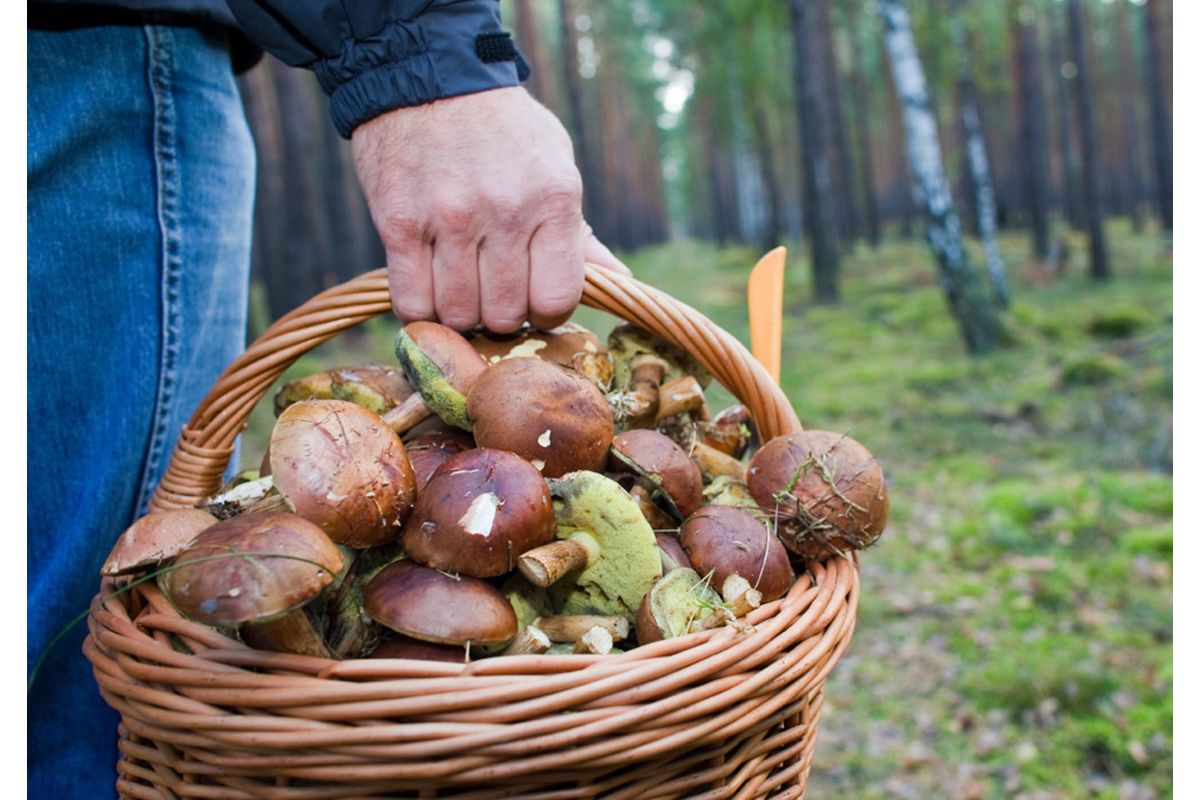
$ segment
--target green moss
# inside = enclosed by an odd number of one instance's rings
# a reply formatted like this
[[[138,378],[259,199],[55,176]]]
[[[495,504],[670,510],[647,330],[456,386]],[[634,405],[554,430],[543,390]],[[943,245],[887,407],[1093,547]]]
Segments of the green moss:
[[[1063,385],[1069,387],[1090,387],[1099,386],[1114,382],[1124,377],[1127,373],[1127,367],[1117,358],[1107,354],[1100,353],[1080,356],[1073,359],[1062,368],[1060,378]]]

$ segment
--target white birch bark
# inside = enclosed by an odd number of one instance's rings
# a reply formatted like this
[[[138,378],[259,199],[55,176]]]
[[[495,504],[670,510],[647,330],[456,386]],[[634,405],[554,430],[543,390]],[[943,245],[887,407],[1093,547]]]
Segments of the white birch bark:
[[[996,347],[999,337],[999,320],[991,303],[987,300],[981,278],[971,267],[964,249],[961,225],[953,206],[948,183],[944,174],[935,118],[931,109],[924,73],[917,53],[908,11],[900,0],[879,0],[878,5],[884,23],[885,43],[892,69],[892,75],[902,106],[908,159],[914,176],[918,204],[924,211],[927,238],[934,252],[939,270],[939,280],[970,353],[981,353]]]

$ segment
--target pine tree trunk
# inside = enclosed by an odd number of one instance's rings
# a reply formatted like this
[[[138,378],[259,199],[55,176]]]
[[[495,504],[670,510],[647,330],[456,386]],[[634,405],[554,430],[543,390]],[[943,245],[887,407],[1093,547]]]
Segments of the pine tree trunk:
[[[1075,90],[1083,156],[1083,168],[1084,204],[1090,243],[1090,274],[1095,279],[1106,279],[1110,276],[1100,203],[1098,149],[1090,77],[1089,55],[1085,41],[1085,25],[1079,0],[1068,0],[1068,20],[1077,74],[1075,81]]]
[[[537,99],[545,105],[553,107],[552,88],[549,70],[535,11],[533,0],[516,0],[515,6],[516,26],[516,42],[530,67],[530,75],[524,84],[525,88]]]
[[[1163,45],[1165,34],[1163,19],[1164,0],[1147,0],[1144,20],[1147,91],[1150,102],[1150,116],[1153,145],[1157,203],[1161,224],[1164,230],[1172,230],[1173,199],[1172,172],[1172,138],[1170,113],[1168,109],[1164,75],[1164,60]]]
[[[1016,46],[1014,50],[1020,103],[1020,148],[1025,179],[1025,197],[1033,239],[1033,256],[1042,261],[1048,260],[1050,253],[1049,209],[1047,182],[1048,171],[1045,103],[1042,85],[1042,69],[1036,22],[1031,6],[1025,5],[1013,12],[1013,30]]]
[[[815,39],[811,34],[810,6],[808,0],[791,0],[794,75],[804,168],[804,214],[806,230],[809,238],[816,300],[822,303],[832,303],[838,300],[838,258],[834,230],[830,168],[821,125],[822,93],[819,50],[811,45]]]
[[[1122,146],[1121,153],[1128,190],[1127,198],[1133,229],[1137,232],[1142,231],[1144,222],[1143,207],[1146,192],[1144,175],[1142,138],[1138,129],[1138,109],[1140,97],[1136,83],[1136,67],[1133,52],[1133,33],[1130,21],[1131,10],[1128,4],[1122,3],[1117,10],[1117,74],[1121,92],[1118,102],[1122,128]]]
[[[908,157],[924,207],[927,237],[937,261],[941,285],[969,352],[976,354],[987,352],[1000,344],[1000,321],[994,306],[988,301],[982,280],[969,263],[963,244],[960,224],[953,206],[944,174],[935,118],[930,107],[925,79],[912,34],[908,12],[900,0],[879,0],[893,79],[904,109],[904,125]]]
[[[779,175],[773,150],[769,124],[763,99],[756,97],[753,117],[756,148],[766,195],[765,222],[760,245],[763,252],[778,246],[784,231],[783,211]]]
[[[852,50],[852,73],[851,77],[855,116],[856,146],[859,156],[861,183],[861,191],[868,242],[872,248],[878,248],[881,240],[879,212],[875,188],[875,179],[870,137],[870,118],[868,106],[868,86],[864,73],[861,48],[854,46]]]
[[[824,104],[827,111],[830,159],[837,174],[836,206],[839,223],[838,228],[841,241],[848,242],[858,236],[859,222],[856,208],[850,138],[848,134],[843,105],[843,98],[832,15],[832,0],[819,0],[818,17],[818,30],[826,95]]]
[[[975,217],[985,252],[985,270],[991,287],[993,302],[1003,308],[1009,305],[1009,296],[1004,266],[996,236],[995,197],[976,90],[970,66],[971,60],[966,31],[961,20],[961,1],[952,11],[952,33],[957,59],[957,84],[967,169],[974,194]]]
[[[558,0],[560,28],[560,59],[563,71],[563,80],[570,127],[575,147],[576,162],[579,167],[584,188],[583,207],[585,217],[603,239],[611,229],[604,204],[604,171],[600,162],[600,153],[594,145],[592,134],[588,127],[584,111],[583,93],[579,71],[578,47],[575,29],[575,17],[572,0]]]
[[[1064,73],[1068,61],[1066,41],[1060,14],[1054,13],[1052,17],[1051,36],[1054,48],[1054,70],[1055,104],[1057,117],[1056,136],[1060,162],[1060,199],[1062,212],[1069,225],[1076,229],[1083,229],[1082,203],[1079,198],[1075,151],[1072,139],[1072,128],[1070,120],[1070,95],[1067,77]]]

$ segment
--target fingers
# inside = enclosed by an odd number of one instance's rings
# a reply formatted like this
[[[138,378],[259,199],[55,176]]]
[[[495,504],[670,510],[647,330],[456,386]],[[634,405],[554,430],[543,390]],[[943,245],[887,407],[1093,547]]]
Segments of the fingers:
[[[536,327],[546,329],[562,324],[569,318],[582,297],[584,275],[583,268],[583,244],[577,206],[576,213],[557,216],[547,220],[535,230],[529,245],[530,262],[529,281],[529,321]]]
[[[435,240],[433,248],[432,277],[436,317],[442,324],[460,331],[466,331],[476,326],[480,320],[478,257],[478,244],[476,238],[451,234]]]
[[[388,237],[385,246],[389,293],[394,313],[404,323],[420,320],[433,319],[435,314],[432,263],[433,254],[430,244],[416,226],[407,228],[405,233]]]
[[[528,294],[530,265],[528,233],[523,237],[501,232],[492,232],[480,243],[478,259],[481,321],[486,329],[499,333],[508,333],[518,330],[526,321],[528,314]]]

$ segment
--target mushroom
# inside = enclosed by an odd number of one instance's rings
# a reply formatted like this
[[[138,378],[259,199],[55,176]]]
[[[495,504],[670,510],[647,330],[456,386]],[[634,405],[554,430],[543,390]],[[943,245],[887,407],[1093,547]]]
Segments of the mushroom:
[[[613,376],[613,365],[607,349],[593,332],[573,322],[545,331],[528,327],[511,334],[497,334],[485,330],[472,337],[471,343],[490,365],[508,358],[533,357],[573,369],[591,380],[602,392],[608,390]]]
[[[271,436],[270,453],[273,485],[289,509],[319,525],[335,542],[359,549],[394,541],[412,508],[415,492],[415,477],[401,441],[378,416],[355,404],[335,399],[299,402],[286,409],[277,421]]]
[[[465,397],[474,381],[487,369],[487,364],[462,335],[447,326],[425,321],[408,323],[397,335],[395,352],[409,382],[418,392],[384,415],[384,421],[401,434],[433,413],[453,426],[470,431],[473,425],[467,414]]]
[[[139,518],[123,532],[114,545],[101,569],[101,575],[112,576],[129,574],[155,567],[162,562],[173,558],[189,546],[198,534],[217,523],[217,518],[201,509],[180,509],[163,512],[153,512]]]
[[[621,324],[609,335],[609,348],[614,364],[614,384],[616,391],[610,397],[618,423],[625,428],[649,427],[656,419],[660,395],[658,390],[662,384],[684,375],[693,375],[702,388],[712,380],[700,363],[684,350],[649,332],[629,324]]]
[[[630,634],[630,621],[624,616],[576,615],[556,615],[539,618],[534,624],[553,642],[560,643],[577,641],[586,633],[594,628],[599,627],[606,630],[615,642],[623,640]]]
[[[658,402],[654,422],[656,426],[661,426],[666,422],[675,418],[685,418],[689,422],[709,419],[710,413],[706,403],[703,388],[693,375],[682,375],[660,385]]]
[[[240,627],[244,639],[254,647],[328,657],[328,650],[300,607],[317,597],[343,570],[344,562],[340,551],[320,528],[299,516],[278,512],[245,514],[216,524],[203,531],[157,580],[168,600],[187,618],[210,625]]]
[[[745,482],[735,477],[724,475],[717,475],[704,489],[702,495],[702,505],[723,505],[749,508],[757,510],[759,506],[751,494]]]
[[[333,399],[332,386],[332,371],[325,371],[296,379],[283,384],[274,397],[274,413],[277,418],[287,407],[297,402],[316,399]]]
[[[632,500],[636,502],[644,517],[656,533],[660,531],[678,531],[679,521],[653,501],[653,490],[640,483],[635,483],[627,490]],[[624,482],[618,481],[624,488]]]
[[[408,561],[400,561],[387,567],[372,579],[364,588],[364,610],[371,619],[394,631],[423,641],[449,645],[496,644],[510,641],[517,635],[517,622],[513,608],[497,589],[484,581],[466,576],[454,576]]]
[[[643,645],[664,639],[721,626],[726,619],[722,598],[711,588],[708,580],[688,567],[670,571],[646,593],[636,615],[636,632],[638,643]]]
[[[685,451],[665,435],[650,429],[633,429],[616,435],[611,445],[610,469],[631,471],[653,486],[655,496],[662,499],[681,520],[699,508],[703,484],[701,473]]]
[[[455,454],[472,449],[475,445],[469,435],[457,430],[453,432],[435,431],[419,434],[407,439],[404,443],[407,454],[414,471],[418,495],[423,490],[438,467]]]
[[[508,450],[529,461],[547,477],[556,478],[574,470],[598,470],[604,468],[613,434],[613,423],[610,409],[604,397],[594,385],[577,373],[536,359],[517,358],[499,361],[477,379],[468,396],[467,411],[473,423],[474,438],[480,447]]]
[[[724,476],[745,482],[746,477],[746,467],[742,462],[723,452],[707,445],[702,442],[697,441],[691,446],[690,455],[706,481],[712,481],[719,477]]]
[[[545,653],[551,648],[552,643],[548,636],[535,625],[531,624],[523,628],[512,641],[498,655],[507,656],[539,654]]]
[[[661,562],[653,532],[636,505],[618,484],[600,474],[580,471],[549,482],[557,516],[559,541],[528,552],[518,559],[518,569],[535,585],[548,586],[555,610],[561,614],[592,614],[633,618],[644,594],[662,574]]]
[[[757,428],[746,407],[740,403],[726,408],[707,421],[700,423],[699,430],[703,443],[736,459],[740,459],[758,438]]]
[[[780,538],[789,550],[803,557],[820,559],[868,547],[877,541],[886,526],[889,508],[887,486],[878,463],[868,450],[850,437],[833,432],[809,430],[770,440],[751,458],[747,479],[749,490],[761,508],[776,518]]]
[[[689,557],[676,536],[662,532],[656,532],[655,537],[659,552],[663,575],[677,568],[691,568],[691,563]]]
[[[337,368],[330,371],[332,398],[352,402],[380,415],[402,404],[406,399],[414,394],[414,390],[401,369],[390,366],[370,364]]]
[[[783,596],[791,585],[793,575],[787,552],[776,536],[759,517],[743,509],[730,506],[711,505],[702,507],[688,518],[681,529],[680,543],[688,556],[692,567],[701,575],[712,574],[712,585],[723,589],[728,578],[739,575],[748,581],[751,587],[761,592],[764,601],[771,601]]]
[[[346,559],[351,562],[344,580],[330,592],[323,611],[325,639],[334,658],[343,659],[358,658],[370,652],[377,645],[382,632],[378,626],[370,622],[363,614],[363,589],[367,582],[388,565],[405,558],[403,546],[397,541],[388,544],[357,551],[347,548]]]
[[[421,493],[404,529],[403,542],[409,558],[436,569],[478,577],[500,576],[512,570],[518,556],[530,549],[553,541],[556,524],[550,493],[542,476],[530,463],[510,452],[486,448],[459,452],[447,459],[435,472]]]
[[[466,651],[463,647],[430,643],[402,635],[396,635],[383,641],[367,657],[374,659],[386,658],[393,659],[406,659],[455,663],[463,663],[466,657]]]

